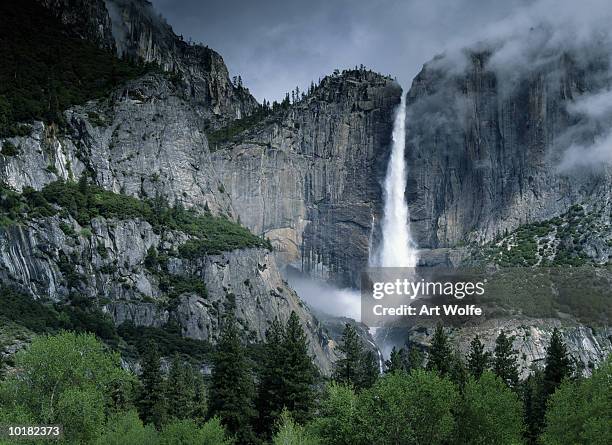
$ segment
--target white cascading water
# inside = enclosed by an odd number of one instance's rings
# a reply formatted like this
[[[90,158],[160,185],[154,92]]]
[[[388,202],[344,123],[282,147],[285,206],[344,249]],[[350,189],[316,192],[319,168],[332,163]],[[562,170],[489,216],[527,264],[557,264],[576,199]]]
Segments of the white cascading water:
[[[405,126],[406,110],[405,99],[402,95],[401,101],[396,111],[392,136],[392,149],[388,165],[384,186],[384,214],[382,224],[382,242],[372,266],[382,267],[415,267],[417,263],[417,250],[410,235],[408,206],[405,198],[406,176],[405,160],[404,156],[405,148]]]
[[[406,110],[405,99],[402,95],[401,101],[396,111],[392,136],[392,148],[384,184],[384,212],[382,224],[382,242],[376,254],[371,252],[370,265],[376,267],[416,267],[418,250],[410,235],[409,224],[409,213],[405,195],[406,179],[405,156],[405,128]],[[379,359],[379,371],[383,372],[384,364],[383,357],[379,347],[377,348]],[[372,337],[376,338],[377,328],[371,326],[369,330]]]

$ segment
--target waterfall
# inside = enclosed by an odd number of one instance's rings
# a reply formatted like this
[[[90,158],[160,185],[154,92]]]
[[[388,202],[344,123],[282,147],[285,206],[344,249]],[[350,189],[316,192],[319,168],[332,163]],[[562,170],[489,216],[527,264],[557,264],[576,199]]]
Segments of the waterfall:
[[[372,266],[385,267],[415,267],[417,263],[417,249],[410,235],[409,224],[409,212],[405,197],[406,177],[406,171],[404,154],[405,150],[405,128],[406,108],[405,99],[403,95],[396,111],[392,136],[392,148],[384,184],[384,214],[382,222],[382,243],[372,262]]]

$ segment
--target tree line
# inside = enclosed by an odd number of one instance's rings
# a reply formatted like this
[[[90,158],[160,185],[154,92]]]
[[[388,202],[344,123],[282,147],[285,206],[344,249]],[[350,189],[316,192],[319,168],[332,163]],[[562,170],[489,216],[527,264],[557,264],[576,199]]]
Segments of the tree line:
[[[330,379],[319,374],[308,351],[308,341],[298,316],[293,312],[285,323],[275,320],[271,325],[255,361],[247,350],[233,315],[225,319],[212,361],[212,372],[208,377],[183,357],[162,358],[153,341],[145,348],[134,372],[126,371],[117,352],[112,352],[93,335],[68,332],[35,338],[26,350],[19,352],[0,382],[0,424],[57,423],[64,425],[64,443],[79,444],[273,444],[295,445],[438,444],[513,444],[606,443],[612,432],[610,389],[612,360],[605,361],[586,379],[574,366],[559,331],[554,329],[542,369],[533,368],[527,378],[520,381],[518,361],[512,338],[502,331],[496,339],[494,351],[487,351],[478,335],[472,340],[468,354],[463,358],[453,347],[447,332],[440,326],[436,328],[427,355],[414,347],[393,349],[381,375],[375,354],[367,348],[353,325],[347,324],[338,347],[339,353]]]

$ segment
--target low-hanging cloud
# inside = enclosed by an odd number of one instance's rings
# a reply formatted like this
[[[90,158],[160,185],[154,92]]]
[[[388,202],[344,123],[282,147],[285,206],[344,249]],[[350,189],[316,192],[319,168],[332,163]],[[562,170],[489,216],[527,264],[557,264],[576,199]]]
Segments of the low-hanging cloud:
[[[595,138],[595,142],[589,145],[577,144],[573,144],[564,152],[563,157],[559,165],[560,172],[566,172],[581,168],[596,169],[603,168],[607,165],[612,165],[612,130]]]
[[[406,91],[424,63],[438,54],[444,54],[430,63],[450,73],[462,73],[467,65],[466,48],[491,51],[486,68],[496,71],[500,96],[512,94],[525,78],[549,64],[558,64],[560,50],[571,52],[578,65],[586,66],[588,60],[602,59],[612,54],[609,25],[612,21],[612,2],[605,0],[509,0],[501,3],[484,0],[440,0],[431,2],[394,0],[311,0],[266,0],[236,3],[223,0],[197,1],[153,0],[153,4],[170,22],[177,33],[210,46],[221,53],[233,75],[240,74],[244,83],[258,99],[279,99],[296,86],[305,91],[309,84],[339,68],[348,68],[362,64],[380,72],[396,76]],[[600,122],[607,119],[606,105],[611,95],[605,87],[610,79],[602,79],[601,84],[591,91],[589,100],[568,106],[568,113],[577,120],[579,125],[556,139],[565,145],[554,148],[559,152],[568,149],[561,162],[562,169],[569,169],[576,163],[608,163],[606,147],[607,134]],[[585,134],[594,129],[597,133],[585,138]],[[444,111],[437,114],[444,119]]]

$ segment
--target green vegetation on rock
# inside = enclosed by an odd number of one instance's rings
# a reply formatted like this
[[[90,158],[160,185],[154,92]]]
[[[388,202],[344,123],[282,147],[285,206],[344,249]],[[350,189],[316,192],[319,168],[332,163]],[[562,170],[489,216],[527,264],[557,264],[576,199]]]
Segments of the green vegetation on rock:
[[[193,238],[178,250],[183,256],[191,258],[245,248],[263,247],[271,249],[269,241],[256,236],[243,226],[224,217],[214,216],[207,212],[200,214],[193,210],[177,205],[171,207],[162,199],[142,200],[129,196],[112,192],[88,183],[87,178],[83,177],[78,183],[69,181],[59,180],[46,185],[40,192],[26,187],[21,194],[12,191],[9,187],[0,185],[0,221],[3,225],[31,218],[52,216],[56,214],[72,216],[80,225],[88,226],[92,218],[100,216],[107,218],[128,219],[140,218],[150,223],[157,232],[172,230],[184,232]]]

